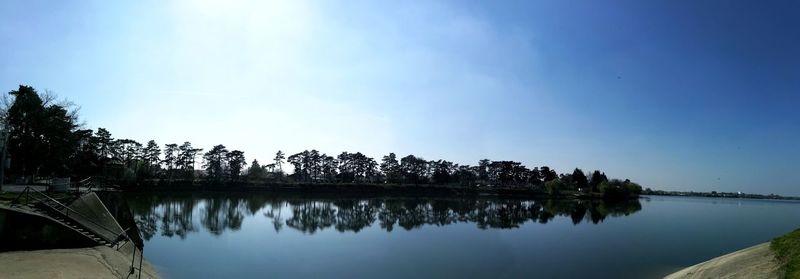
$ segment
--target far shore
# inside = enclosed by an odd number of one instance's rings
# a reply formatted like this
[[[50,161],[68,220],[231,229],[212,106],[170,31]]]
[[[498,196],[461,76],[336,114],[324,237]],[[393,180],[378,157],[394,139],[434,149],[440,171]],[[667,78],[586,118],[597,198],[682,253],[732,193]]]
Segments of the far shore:
[[[157,185],[149,184],[125,186],[119,189],[128,192],[172,192],[195,191],[222,191],[245,192],[266,192],[300,194],[325,194],[358,195],[425,196],[483,196],[509,198],[544,199],[592,199],[617,200],[638,199],[640,195],[634,194],[623,196],[610,196],[595,192],[591,193],[581,191],[563,190],[556,193],[549,193],[542,189],[510,186],[475,186],[467,187],[458,185],[418,184],[364,183],[231,183],[215,185],[179,182],[173,184],[161,182]]]

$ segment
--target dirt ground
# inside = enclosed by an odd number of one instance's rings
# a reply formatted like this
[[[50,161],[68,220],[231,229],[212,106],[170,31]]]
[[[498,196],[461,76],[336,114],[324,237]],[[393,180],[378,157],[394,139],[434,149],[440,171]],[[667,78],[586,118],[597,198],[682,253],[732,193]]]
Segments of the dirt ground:
[[[769,247],[769,243],[764,243],[741,250],[689,267],[667,276],[665,279],[689,279],[712,278],[742,278],[755,279],[780,278],[779,265]]]
[[[22,251],[0,253],[0,278],[45,278],[49,279],[62,278],[135,278],[139,273],[128,276],[131,260],[129,251],[124,248],[120,251],[104,246],[91,247],[93,248]],[[146,260],[143,264],[142,278],[160,278]],[[137,254],[135,262],[138,268],[139,258]]]

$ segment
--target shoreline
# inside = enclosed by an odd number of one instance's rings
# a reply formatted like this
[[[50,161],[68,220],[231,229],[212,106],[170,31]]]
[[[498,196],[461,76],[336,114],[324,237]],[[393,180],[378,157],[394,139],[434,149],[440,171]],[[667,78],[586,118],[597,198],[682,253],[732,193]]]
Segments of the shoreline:
[[[381,184],[359,183],[271,183],[267,184],[236,184],[204,185],[149,185],[120,187],[121,192],[191,192],[195,191],[208,192],[276,193],[287,194],[323,194],[346,195],[380,195],[403,196],[454,196],[516,198],[529,199],[569,199],[619,201],[639,199],[640,195],[634,194],[622,196],[605,196],[601,193],[590,193],[575,191],[562,191],[556,194],[551,194],[539,189],[515,187],[463,187],[451,185],[419,184]]]
[[[766,242],[711,259],[707,261],[688,267],[668,275],[663,279],[689,279],[712,278],[749,278],[756,279],[781,278],[780,269],[780,265],[776,259],[775,254],[770,248],[770,243]]]

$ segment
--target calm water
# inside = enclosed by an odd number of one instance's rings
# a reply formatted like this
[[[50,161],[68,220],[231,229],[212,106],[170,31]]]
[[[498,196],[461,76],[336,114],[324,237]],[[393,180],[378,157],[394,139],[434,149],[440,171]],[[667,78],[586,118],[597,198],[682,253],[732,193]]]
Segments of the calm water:
[[[145,238],[145,255],[163,276],[167,278],[542,278],[658,278],[686,266],[759,243],[800,227],[800,202],[663,197],[649,197],[633,202],[611,204],[595,202],[481,199],[401,198],[364,198],[342,199],[319,197],[278,196],[266,194],[137,194],[126,197]]]

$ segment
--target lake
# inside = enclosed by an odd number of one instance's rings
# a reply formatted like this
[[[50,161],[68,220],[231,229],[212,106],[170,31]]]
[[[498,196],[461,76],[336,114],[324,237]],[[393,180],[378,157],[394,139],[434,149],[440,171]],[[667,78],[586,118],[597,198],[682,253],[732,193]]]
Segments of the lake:
[[[165,278],[536,278],[658,278],[687,266],[766,241],[800,227],[800,206],[799,202],[712,198],[651,196],[635,201],[611,203],[593,201],[504,199],[492,198],[350,197],[284,195],[261,193],[128,193],[125,197],[145,240],[144,255]]]

